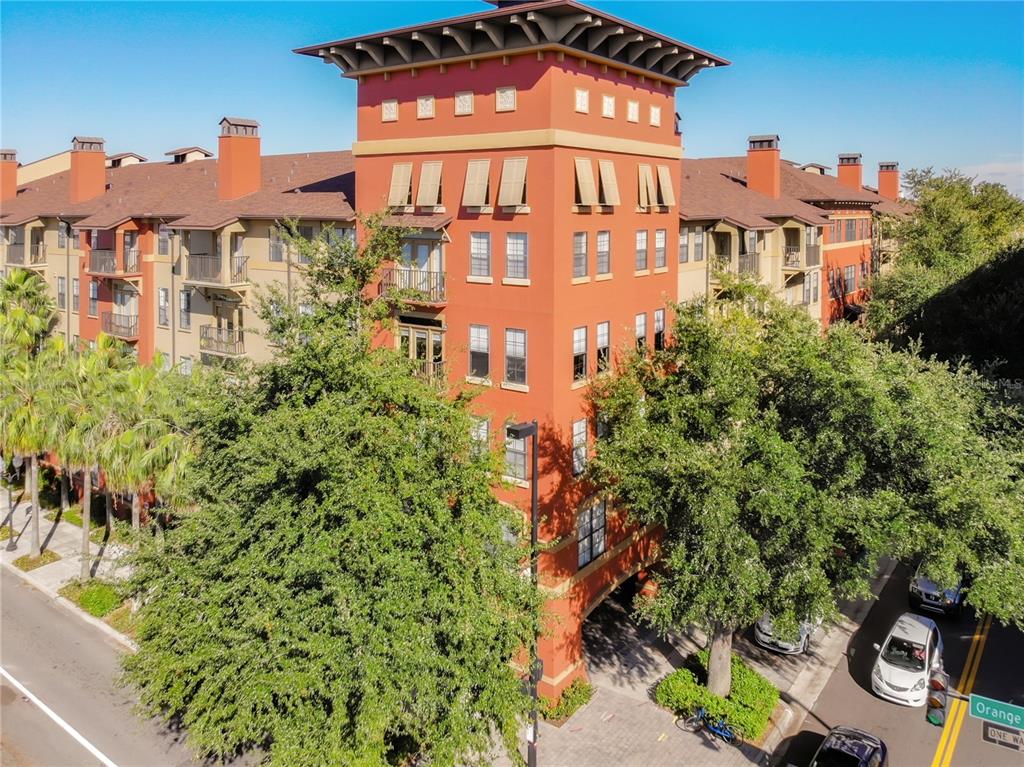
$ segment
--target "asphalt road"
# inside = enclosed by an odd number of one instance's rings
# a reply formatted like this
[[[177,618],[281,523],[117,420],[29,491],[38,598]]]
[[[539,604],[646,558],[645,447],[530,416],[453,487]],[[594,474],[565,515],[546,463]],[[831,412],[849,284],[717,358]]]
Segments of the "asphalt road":
[[[170,732],[157,722],[139,717],[133,710],[136,701],[128,691],[115,685],[121,648],[98,630],[53,603],[50,599],[5,570],[0,571],[0,666],[7,673],[0,676],[0,762],[5,767],[75,767],[104,764],[120,767],[175,767],[195,764],[179,733]],[[44,712],[39,703],[47,707],[68,726],[64,728]],[[94,753],[73,737],[72,731],[93,747]],[[34,703],[7,674],[39,701]]]
[[[806,766],[828,729],[840,724],[858,727],[879,736],[888,746],[890,767],[1024,767],[1024,754],[982,740],[982,723],[966,714],[951,716],[944,729],[926,723],[924,708],[907,708],[879,699],[871,693],[870,674],[877,653],[871,645],[882,642],[898,616],[909,609],[907,598],[910,573],[902,567],[897,569],[858,632],[851,637],[846,656],[837,667],[804,724],[802,731],[782,744],[776,754],[776,764]],[[1024,636],[1020,631],[994,623],[987,627],[968,610],[961,619],[937,617],[945,646],[944,663],[953,687],[1024,706]]]

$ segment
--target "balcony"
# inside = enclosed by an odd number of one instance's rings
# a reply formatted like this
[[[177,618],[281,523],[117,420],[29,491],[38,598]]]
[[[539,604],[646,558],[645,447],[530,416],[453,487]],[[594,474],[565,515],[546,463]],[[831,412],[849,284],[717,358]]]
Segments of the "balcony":
[[[227,259],[228,263],[225,268],[224,260],[221,256],[202,253],[186,255],[186,271],[185,282],[198,285],[223,287],[244,285],[248,282],[247,273],[247,257],[234,255]]]
[[[225,356],[239,356],[244,354],[244,331],[239,329],[221,328],[211,325],[205,325],[200,328],[200,351]]]
[[[444,377],[445,365],[444,361],[421,359],[414,360],[417,367],[417,375],[428,380],[442,379]]]
[[[816,244],[814,245],[807,245],[805,249],[805,262],[807,267],[817,267],[821,265],[821,254],[820,245]]]
[[[116,251],[108,249],[91,249],[89,256],[88,271],[95,275],[110,277],[138,276],[140,272],[140,256],[138,248],[130,248],[124,253],[123,262],[119,261]]]
[[[124,314],[112,312],[103,312],[101,319],[101,327],[103,332],[109,335],[126,340],[133,340],[137,339],[139,335],[138,328],[138,314]]]
[[[788,270],[798,270],[802,269],[801,249],[799,245],[784,245],[784,268]]]
[[[759,254],[755,252],[753,253],[744,253],[739,255],[739,274],[753,274],[755,275],[759,273]]]
[[[22,265],[25,261],[25,248],[24,244],[8,244],[6,251],[6,260],[7,264],[16,265]]]
[[[36,243],[31,245],[28,254],[28,268],[44,268],[47,264],[47,246],[43,243]]]
[[[446,302],[446,273],[439,271],[430,271],[404,267],[385,269],[380,285],[381,293],[397,290],[415,293],[409,300],[414,303],[435,304],[442,304]]]

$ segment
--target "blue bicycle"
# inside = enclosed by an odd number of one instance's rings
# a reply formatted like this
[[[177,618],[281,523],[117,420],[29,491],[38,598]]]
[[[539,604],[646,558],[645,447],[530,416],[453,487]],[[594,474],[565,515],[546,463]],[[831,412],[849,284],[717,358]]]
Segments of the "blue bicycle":
[[[728,745],[739,746],[741,741],[736,733],[728,723],[726,717],[721,717],[716,720],[709,717],[704,707],[698,709],[696,713],[691,716],[677,719],[675,723],[683,729],[690,732],[699,732],[703,727]]]

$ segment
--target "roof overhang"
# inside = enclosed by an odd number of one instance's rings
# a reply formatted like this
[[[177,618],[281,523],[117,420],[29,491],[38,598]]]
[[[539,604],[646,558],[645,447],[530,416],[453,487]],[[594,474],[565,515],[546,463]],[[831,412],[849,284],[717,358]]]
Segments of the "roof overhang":
[[[352,77],[440,64],[543,50],[559,51],[679,86],[685,84],[702,69],[728,65],[730,61],[570,0],[540,0],[501,7],[489,11],[295,49],[295,53],[321,58],[326,63],[336,65],[345,76]]]

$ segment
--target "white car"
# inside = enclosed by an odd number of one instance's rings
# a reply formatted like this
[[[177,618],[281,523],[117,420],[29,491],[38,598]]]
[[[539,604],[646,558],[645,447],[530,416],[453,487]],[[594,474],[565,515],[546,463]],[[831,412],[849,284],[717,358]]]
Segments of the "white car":
[[[942,656],[943,642],[936,623],[932,619],[906,611],[897,621],[882,646],[874,645],[879,654],[872,671],[871,680],[873,692],[881,698],[906,706],[918,707],[926,704],[929,675],[934,671],[941,671],[943,666]]]

